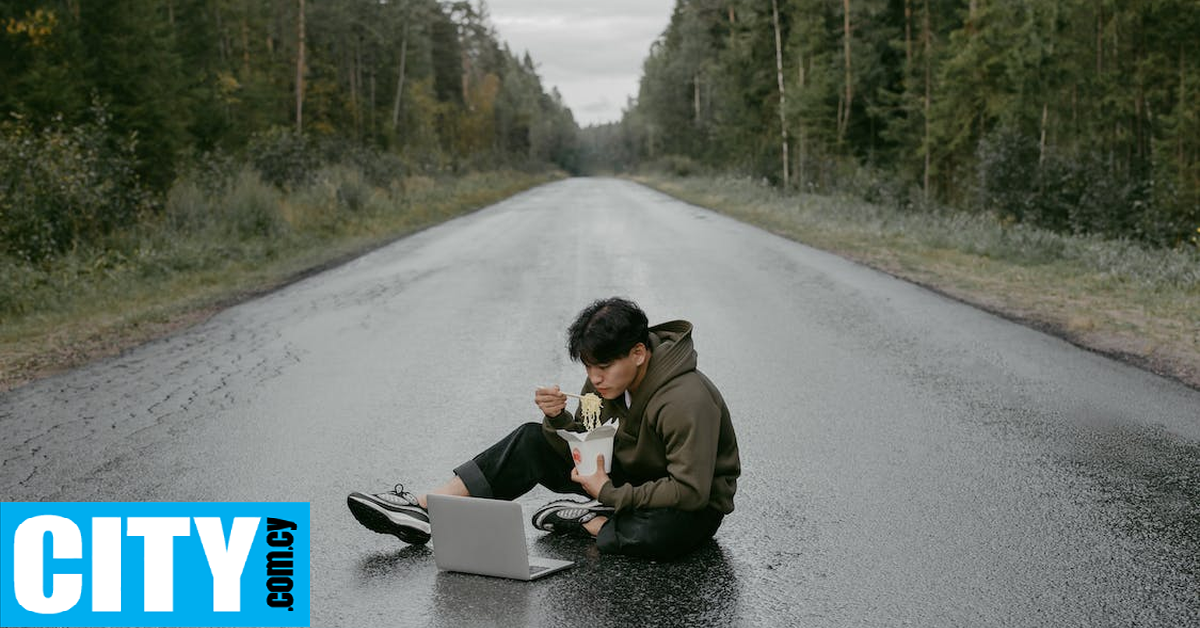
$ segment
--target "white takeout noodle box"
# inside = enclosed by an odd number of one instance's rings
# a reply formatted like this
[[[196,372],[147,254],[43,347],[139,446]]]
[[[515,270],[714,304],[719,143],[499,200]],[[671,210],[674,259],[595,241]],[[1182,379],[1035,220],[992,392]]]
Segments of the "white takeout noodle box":
[[[614,421],[587,432],[571,432],[561,429],[557,430],[557,434],[567,442],[575,462],[575,466],[579,475],[593,475],[596,471],[596,457],[604,454],[604,466],[606,474],[611,472],[612,452],[617,425]]]

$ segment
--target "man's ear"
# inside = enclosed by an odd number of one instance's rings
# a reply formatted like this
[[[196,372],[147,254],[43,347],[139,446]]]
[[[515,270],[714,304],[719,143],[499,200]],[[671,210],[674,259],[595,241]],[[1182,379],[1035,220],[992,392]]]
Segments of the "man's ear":
[[[634,355],[635,359],[635,364],[639,366],[643,365],[646,359],[647,353],[646,346],[642,343],[637,343],[631,351]]]

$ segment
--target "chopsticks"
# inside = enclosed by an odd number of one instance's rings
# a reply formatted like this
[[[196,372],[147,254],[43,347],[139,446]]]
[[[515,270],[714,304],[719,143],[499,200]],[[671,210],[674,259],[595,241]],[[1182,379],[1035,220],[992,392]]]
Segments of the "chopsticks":
[[[582,400],[585,396],[562,391],[560,390],[559,392],[564,395],[578,400]]]

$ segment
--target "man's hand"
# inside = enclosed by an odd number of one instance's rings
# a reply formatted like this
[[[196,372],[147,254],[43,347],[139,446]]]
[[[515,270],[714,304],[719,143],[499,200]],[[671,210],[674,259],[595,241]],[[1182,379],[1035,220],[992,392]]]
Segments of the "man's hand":
[[[593,498],[598,499],[601,490],[610,479],[608,475],[605,471],[604,458],[604,454],[597,455],[596,467],[596,471],[593,475],[585,476],[579,475],[577,468],[572,468],[570,479],[575,482],[581,484],[587,493]]]
[[[565,410],[567,401],[566,395],[561,392],[559,386],[556,385],[552,387],[538,388],[535,392],[535,403],[545,415],[552,418],[558,416]]]

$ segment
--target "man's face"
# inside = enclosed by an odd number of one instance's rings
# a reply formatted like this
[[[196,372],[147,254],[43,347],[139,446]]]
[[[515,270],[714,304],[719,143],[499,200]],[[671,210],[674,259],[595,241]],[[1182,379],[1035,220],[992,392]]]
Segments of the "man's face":
[[[602,398],[607,399],[616,399],[622,396],[624,392],[639,383],[647,355],[644,345],[639,343],[626,355],[610,362],[597,364],[585,364],[587,375],[590,381]]]

